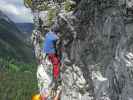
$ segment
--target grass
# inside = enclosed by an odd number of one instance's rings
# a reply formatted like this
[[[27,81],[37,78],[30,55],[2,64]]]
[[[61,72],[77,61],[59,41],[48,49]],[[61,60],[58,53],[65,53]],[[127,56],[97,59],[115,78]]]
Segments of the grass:
[[[3,64],[6,65],[4,68],[0,68],[0,100],[31,100],[32,95],[36,94],[37,93],[38,93],[37,81],[36,74],[36,64],[21,64],[21,65],[20,67],[18,63],[13,63],[13,61],[9,61],[11,62],[7,62],[10,64]],[[7,63],[6,60],[5,62]],[[2,67],[1,65],[0,67]]]

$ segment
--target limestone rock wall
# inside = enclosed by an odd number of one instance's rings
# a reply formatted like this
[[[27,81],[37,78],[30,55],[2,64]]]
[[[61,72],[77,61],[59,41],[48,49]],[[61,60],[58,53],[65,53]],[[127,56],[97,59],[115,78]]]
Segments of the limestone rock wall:
[[[62,52],[64,68],[63,66],[62,70],[62,87],[63,87],[61,96],[61,100],[132,100],[133,98],[132,94],[133,94],[133,63],[133,24],[132,17],[127,15],[126,10],[125,1],[123,0],[76,0],[77,5],[74,11],[68,13],[60,12],[55,21],[55,25],[60,28],[60,35],[62,40],[61,47],[64,47],[64,51]]]

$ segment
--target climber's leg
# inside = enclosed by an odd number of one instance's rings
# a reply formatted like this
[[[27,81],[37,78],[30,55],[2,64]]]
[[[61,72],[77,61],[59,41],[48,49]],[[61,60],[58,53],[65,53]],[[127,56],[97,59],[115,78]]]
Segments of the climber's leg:
[[[58,66],[60,66],[60,62],[59,57],[55,54],[49,54],[49,56],[48,54],[49,58],[53,65],[53,76],[55,80],[57,80],[59,76],[60,71],[60,67]]]
[[[54,79],[57,80],[59,76],[59,66],[58,65],[54,65],[53,67],[53,71]]]
[[[60,100],[60,96],[58,95],[56,95],[53,100]]]
[[[58,89],[56,92],[56,95],[53,100],[60,100],[61,90],[62,89]]]
[[[47,100],[47,98],[43,96],[42,98],[41,96],[41,100]]]
[[[41,96],[41,100],[47,100],[48,96],[48,93],[46,93]]]

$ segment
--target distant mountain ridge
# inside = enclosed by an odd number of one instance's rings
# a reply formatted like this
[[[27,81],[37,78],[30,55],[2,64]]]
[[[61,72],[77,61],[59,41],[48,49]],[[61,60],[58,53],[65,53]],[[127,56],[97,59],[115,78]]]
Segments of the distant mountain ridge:
[[[24,37],[27,38],[29,38],[31,36],[33,28],[33,23],[15,23],[18,29],[22,32]]]
[[[13,35],[16,35],[19,39],[23,39],[23,35],[17,33],[21,33],[22,32],[18,29],[13,21],[9,19],[9,17],[5,15],[1,10],[0,12],[0,33],[13,33]]]
[[[32,51],[30,46],[29,46],[25,43],[24,42],[24,38],[25,38],[24,34],[20,31],[14,22],[9,19],[4,13],[0,11],[0,47],[3,47],[1,48],[0,49],[0,57],[14,57],[16,59],[24,61],[30,61],[32,58],[32,53],[31,53]]]
[[[21,32],[27,32],[31,33],[33,29],[33,23],[15,23],[17,26],[20,31],[21,29]]]

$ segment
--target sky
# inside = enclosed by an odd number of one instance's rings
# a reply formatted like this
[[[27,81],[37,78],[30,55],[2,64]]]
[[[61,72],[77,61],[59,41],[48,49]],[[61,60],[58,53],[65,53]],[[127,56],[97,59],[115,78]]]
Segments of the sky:
[[[21,23],[28,22],[33,22],[32,18],[33,20],[33,17],[30,9],[26,8],[24,5],[23,0],[0,0],[0,10],[6,14],[9,18],[15,22],[20,22],[18,23],[23,22]]]

